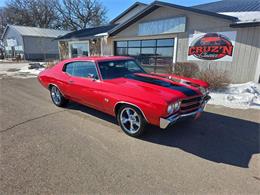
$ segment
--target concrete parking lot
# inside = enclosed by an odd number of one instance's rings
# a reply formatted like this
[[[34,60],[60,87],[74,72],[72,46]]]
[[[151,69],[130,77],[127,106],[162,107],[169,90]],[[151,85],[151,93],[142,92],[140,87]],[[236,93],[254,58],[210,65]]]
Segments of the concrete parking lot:
[[[33,194],[38,193],[53,194],[78,193],[76,194],[97,193],[115,194],[122,193],[136,193],[140,194],[155,193],[194,193],[198,194],[207,193],[226,193],[259,194],[260,190],[260,155],[259,136],[260,110],[236,110],[223,107],[209,106],[199,121],[181,121],[174,126],[166,130],[161,130],[155,127],[148,127],[147,132],[139,139],[132,138],[124,134],[116,124],[114,118],[102,113],[75,103],[70,103],[66,109],[58,108],[53,105],[49,97],[48,91],[40,86],[37,79],[25,79],[5,78],[0,80],[0,101],[1,105],[0,114],[1,125],[0,134],[0,163],[0,194]]]

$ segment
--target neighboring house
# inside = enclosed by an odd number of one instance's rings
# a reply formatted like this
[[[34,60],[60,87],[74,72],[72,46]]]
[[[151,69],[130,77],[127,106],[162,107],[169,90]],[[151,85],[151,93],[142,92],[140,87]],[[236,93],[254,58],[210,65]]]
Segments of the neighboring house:
[[[57,38],[56,40],[59,40],[60,59],[64,59],[69,58],[80,56],[91,56],[110,55],[110,48],[107,46],[111,45],[107,43],[108,31],[109,31],[117,25],[111,24],[113,25],[98,26],[100,27],[91,28],[87,28],[85,29],[72,32],[65,35]]]
[[[60,59],[64,59],[73,57],[82,56],[90,56],[99,55],[103,56],[107,55],[111,55],[111,47],[112,43],[108,37],[108,32],[114,28],[119,24],[131,18],[145,8],[147,5],[143,3],[137,2],[130,7],[121,14],[111,21],[109,25],[106,25],[92,28],[88,28],[72,32],[58,38],[59,42]]]
[[[101,32],[91,34],[91,37],[88,37],[90,31],[95,33],[95,28],[87,29],[80,31],[73,32],[74,36],[67,39],[63,39],[65,45],[67,55],[61,55],[61,58],[65,58],[83,55],[126,55],[135,57],[147,71],[160,72],[166,72],[170,69],[174,69],[174,63],[183,62],[195,62],[202,70],[207,68],[227,71],[230,75],[232,82],[241,82],[254,81],[259,82],[260,72],[260,9],[259,0],[225,0],[201,5],[193,7],[187,7],[159,1],[156,1],[148,5],[137,2],[113,20],[107,29]],[[97,42],[96,37],[102,36],[99,52],[93,52],[89,46],[90,42]],[[86,37],[82,39],[76,34],[79,32],[86,33]],[[83,47],[88,48],[88,52],[81,52]],[[73,41],[78,45],[74,46]]]
[[[68,33],[69,31],[58,30],[41,28],[24,26],[11,25],[7,25],[1,38],[4,44],[5,50],[5,54],[7,58],[17,58],[19,55],[22,59],[29,60],[38,60],[59,59],[58,42],[54,39],[58,37]]]

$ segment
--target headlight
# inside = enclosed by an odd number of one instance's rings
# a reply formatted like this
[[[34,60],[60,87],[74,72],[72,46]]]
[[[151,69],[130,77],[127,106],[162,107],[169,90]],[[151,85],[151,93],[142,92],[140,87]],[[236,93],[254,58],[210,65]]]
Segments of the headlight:
[[[180,109],[180,101],[177,101],[177,102],[170,104],[167,109],[167,113],[170,114],[171,114],[176,111]]]
[[[170,104],[167,109],[167,113],[170,114],[174,112],[174,104]]]
[[[179,101],[175,103],[174,104],[175,111],[179,110],[180,108],[180,106],[181,102]]]

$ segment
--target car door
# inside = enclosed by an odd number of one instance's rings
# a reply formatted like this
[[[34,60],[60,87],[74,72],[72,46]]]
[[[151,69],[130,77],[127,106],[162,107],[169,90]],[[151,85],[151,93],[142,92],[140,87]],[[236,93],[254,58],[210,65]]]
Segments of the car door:
[[[73,62],[73,69],[71,73],[70,72],[71,75],[68,81],[68,86],[69,84],[68,90],[69,90],[73,100],[97,109],[102,109],[103,105],[103,99],[101,95],[102,87],[102,82],[100,82],[99,76],[97,70],[96,65],[94,62],[90,61],[79,61],[77,62]]]

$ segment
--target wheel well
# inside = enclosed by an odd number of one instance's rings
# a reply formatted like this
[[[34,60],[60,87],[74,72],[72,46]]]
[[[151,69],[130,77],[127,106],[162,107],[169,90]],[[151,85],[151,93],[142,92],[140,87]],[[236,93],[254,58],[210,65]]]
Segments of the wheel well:
[[[132,106],[139,110],[142,115],[143,115],[144,119],[148,122],[148,121],[145,115],[141,109],[137,106],[132,104],[126,103],[122,103],[124,102],[120,103],[117,103],[114,110],[116,117],[118,113],[118,112],[121,107],[125,105]]]
[[[51,87],[55,85],[52,84],[49,84],[48,87],[49,90],[51,90]]]

